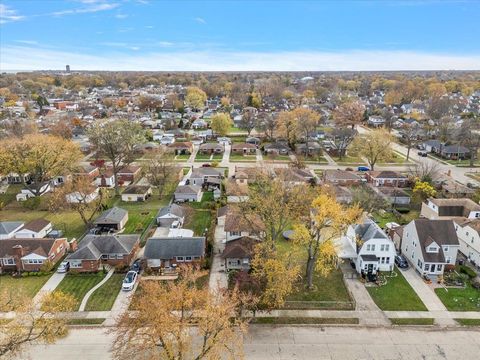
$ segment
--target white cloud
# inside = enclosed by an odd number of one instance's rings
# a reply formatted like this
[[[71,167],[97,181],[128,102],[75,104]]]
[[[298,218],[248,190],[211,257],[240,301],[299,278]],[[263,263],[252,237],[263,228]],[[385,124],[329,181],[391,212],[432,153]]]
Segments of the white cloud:
[[[80,8],[69,9],[60,11],[53,12],[49,15],[58,16],[71,15],[75,14],[90,13],[96,13],[96,12],[112,10],[118,7],[120,5],[116,3],[106,3],[93,1],[93,2],[84,3],[88,6]]]
[[[128,17],[128,15],[126,14],[117,14],[116,13],[115,18],[120,19],[124,19]]]
[[[17,11],[6,5],[0,3],[0,24],[5,24],[11,22],[19,21],[25,19],[25,16],[19,15],[18,16]]]
[[[166,41],[159,41],[157,44],[162,47],[171,47],[175,44],[174,43]]]
[[[32,45],[37,45],[38,43],[37,41],[31,40],[15,40],[15,42],[23,44]]]
[[[88,55],[79,53],[46,49],[36,47],[7,45],[2,48],[2,56],[0,60],[0,69],[5,70],[12,69],[25,70],[62,69],[65,63],[71,64],[73,68],[85,70],[100,70],[201,71],[364,71],[387,70],[480,70],[480,55],[457,55],[426,53],[407,51],[366,51],[322,52],[311,51],[295,52],[237,52],[215,51],[176,51],[143,53],[133,54],[124,49],[136,51],[138,47],[125,43],[103,43],[103,45],[113,48],[111,53],[105,49],[96,52],[102,55]]]
[[[203,24],[207,24],[206,20],[200,17],[196,17],[194,20],[198,23]]]
[[[155,27],[151,25],[147,25],[147,26],[144,27],[148,29],[152,29]]]

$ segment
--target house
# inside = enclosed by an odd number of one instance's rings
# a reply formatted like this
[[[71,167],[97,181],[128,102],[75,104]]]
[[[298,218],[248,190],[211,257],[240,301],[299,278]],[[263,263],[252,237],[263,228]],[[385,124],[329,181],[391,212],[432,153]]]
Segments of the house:
[[[378,127],[384,126],[386,121],[385,120],[383,117],[379,116],[369,116],[368,120],[367,121],[367,125],[373,127],[377,128]]]
[[[147,266],[154,269],[167,268],[175,267],[180,264],[200,262],[205,257],[206,245],[206,241],[205,237],[180,237],[176,238],[172,237],[166,237],[162,238],[149,238],[145,246],[144,256],[147,260]]]
[[[234,143],[231,147],[231,152],[235,154],[237,154],[248,155],[248,154],[252,155],[256,154],[257,145],[246,143]]]
[[[174,201],[179,202],[200,202],[202,198],[203,194],[202,189],[200,186],[192,185],[181,185],[176,188],[176,189],[174,193]]]
[[[110,230],[118,231],[124,228],[128,220],[128,211],[117,207],[113,207],[103,212],[93,223],[97,227]]]
[[[412,265],[420,274],[434,275],[442,275],[446,266],[454,266],[456,261],[459,244],[458,237],[452,220],[439,220],[417,219],[404,226],[401,244],[401,252],[409,261]]]
[[[98,188],[96,189],[91,189],[91,193],[73,192],[65,195],[65,199],[68,203],[72,204],[73,203],[77,204],[82,203],[86,204],[90,203],[99,197],[99,190]]]
[[[473,200],[465,198],[463,199],[442,199],[428,198],[422,205],[420,216],[429,219],[441,219],[445,220],[457,218],[472,219],[480,218],[480,204],[475,203]]]
[[[156,222],[158,226],[165,227],[171,227],[175,221],[179,228],[183,225],[185,218],[185,210],[183,207],[176,204],[171,204],[167,206],[160,209],[156,216]]]
[[[99,186],[100,187],[106,187],[111,188],[115,186],[115,177],[113,171],[107,169],[104,173],[99,176],[98,175],[95,179],[95,185]]]
[[[44,238],[53,230],[51,222],[47,220],[43,219],[36,219],[31,221],[26,224],[19,230],[14,234],[14,238],[22,238],[26,239],[31,238]]]
[[[374,186],[378,187],[382,186],[399,187],[404,187],[408,186],[409,181],[407,177],[394,171],[390,171],[384,170],[386,171],[371,171],[367,172],[366,177],[368,182],[371,182]]]
[[[409,205],[411,201],[411,197],[405,190],[401,188],[391,187],[373,187],[374,191],[378,194],[390,204],[393,205]]]
[[[95,272],[100,270],[103,264],[119,267],[124,267],[130,265],[139,247],[140,241],[140,236],[135,234],[121,235],[86,235],[79,244],[78,250],[67,256],[66,260],[70,262],[70,270],[77,272]]]
[[[147,200],[152,194],[152,188],[149,186],[133,185],[129,185],[124,191],[121,196],[122,201],[129,202],[142,202]]]
[[[449,145],[441,147],[439,154],[442,158],[454,160],[460,159],[462,160],[470,158],[470,151],[466,147],[459,145]]]
[[[64,256],[69,248],[69,245],[66,238],[50,239],[24,239],[16,238],[14,239],[6,239],[0,241],[0,273],[12,271],[12,272],[23,271],[40,271],[44,263],[48,261],[55,264]]]
[[[240,270],[249,271],[250,269],[251,259],[253,258],[254,250],[255,245],[259,243],[259,240],[251,237],[243,237],[236,239],[229,242],[225,245],[225,248],[222,253],[222,258],[224,259],[225,267],[225,271],[236,270]]]
[[[334,191],[337,202],[344,204],[351,204],[353,200],[353,194],[350,188],[346,186],[335,186],[337,185],[333,186]]]
[[[282,143],[269,143],[271,144],[266,144],[264,147],[264,153],[268,155],[288,155],[290,150],[290,148],[286,145]]]
[[[22,189],[21,192],[16,195],[16,200],[19,201],[25,201],[36,196],[30,189]],[[39,188],[39,192],[41,197],[47,193],[52,191],[52,187],[50,182],[45,182]]]
[[[349,259],[354,262],[356,271],[363,276],[375,275],[379,271],[392,271],[394,266],[395,247],[392,241],[373,220],[369,219],[362,224],[357,224],[349,226],[345,235],[341,237],[339,247],[339,257]]]
[[[8,239],[13,238],[15,233],[21,229],[24,225],[24,223],[19,221],[4,221],[0,222],[0,240]]]
[[[423,141],[422,145],[425,150],[426,151],[432,153],[439,153],[442,146],[442,142],[441,144],[440,140],[428,140],[424,142]]]
[[[205,144],[201,144],[199,148],[199,152],[203,154],[220,154],[224,152],[224,145],[217,143],[203,143]]]
[[[118,181],[121,182],[135,183],[140,177],[141,175],[141,167],[131,165],[124,168],[118,172]]]
[[[188,155],[192,154],[193,150],[193,146],[191,142],[176,142],[174,143],[169,145],[168,147],[174,151],[175,155]]]
[[[233,202],[237,203],[247,201],[249,197],[248,198],[249,190],[248,185],[245,183],[237,182],[242,180],[240,179],[229,179],[225,184],[225,194],[227,197],[227,203],[231,203]]]
[[[208,127],[208,123],[204,120],[200,119],[198,119],[194,121],[191,126],[193,130],[194,129],[196,130],[199,129],[204,129]]]
[[[476,266],[480,266],[480,219],[467,219],[463,221],[454,220],[455,225],[455,229],[458,237],[460,247],[459,250],[470,262]]]
[[[284,181],[284,182],[292,185],[313,184],[316,182],[316,177],[312,173],[312,172],[306,169],[290,168],[275,168],[274,171],[276,177],[280,180]]]
[[[311,156],[316,155],[320,155],[322,151],[321,146],[318,142],[312,141],[311,141],[307,143],[300,143],[296,145],[295,150],[296,154],[298,155]],[[307,147],[308,144],[308,149]]]
[[[199,186],[204,186],[209,180],[214,179],[220,180],[223,178],[222,171],[214,168],[208,167],[203,167],[199,168],[193,168],[191,174],[189,178],[189,184]]]
[[[173,136],[167,136],[167,134],[166,134],[160,139],[160,143],[161,145],[165,145],[167,146],[172,144],[175,143],[175,137]]]
[[[225,211],[224,230],[226,234],[226,242],[245,236],[252,237],[260,238],[264,232],[264,225],[259,217],[251,214],[243,214],[241,210],[237,207],[232,206],[228,206]],[[222,212],[219,211],[219,215],[223,215]]]
[[[245,141],[248,144],[252,144],[257,146],[258,147],[260,145],[261,141],[259,138],[255,137],[247,137]]]
[[[323,173],[323,181],[328,184],[333,184],[343,186],[348,186],[359,185],[364,182],[363,178],[351,171],[340,170],[325,170]]]

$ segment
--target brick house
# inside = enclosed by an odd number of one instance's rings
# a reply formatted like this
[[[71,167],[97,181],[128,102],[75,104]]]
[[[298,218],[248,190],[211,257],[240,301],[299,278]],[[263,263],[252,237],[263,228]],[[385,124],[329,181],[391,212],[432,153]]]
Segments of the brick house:
[[[408,178],[401,174],[394,171],[369,171],[366,175],[368,182],[371,182],[374,186],[378,187],[382,186],[401,187],[407,187],[409,182]]]
[[[39,271],[45,262],[49,261],[55,265],[67,252],[69,245],[66,238],[50,239],[24,239],[16,238],[14,239],[6,239],[0,241],[0,273],[8,271]]]
[[[359,185],[363,183],[363,179],[352,171],[338,170],[325,170],[323,174],[323,181],[326,183],[344,186]]]
[[[206,245],[206,241],[205,237],[169,237],[165,238],[151,238],[146,242],[144,255],[147,260],[147,266],[154,269],[175,267],[176,265],[186,263],[193,263],[201,261],[205,257]]]
[[[113,266],[128,266],[132,261],[139,247],[140,241],[140,235],[130,234],[128,235],[88,235],[83,238],[77,250],[71,254],[67,256],[66,260],[69,261],[71,271],[80,272],[95,272],[101,269],[102,264],[107,264]]]
[[[141,174],[141,167],[131,165],[123,169],[118,172],[118,180],[124,182],[131,182],[131,183],[135,182],[140,178]]]
[[[231,148],[231,152],[235,154],[239,154],[243,155],[250,154],[256,154],[256,152],[257,146],[253,144],[247,143],[234,143]]]

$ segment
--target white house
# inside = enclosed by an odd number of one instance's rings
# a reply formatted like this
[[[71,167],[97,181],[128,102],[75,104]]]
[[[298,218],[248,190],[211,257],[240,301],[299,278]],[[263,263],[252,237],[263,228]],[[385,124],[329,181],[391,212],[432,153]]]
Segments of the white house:
[[[95,185],[97,186],[104,187],[108,187],[110,188],[115,186],[115,178],[113,172],[109,170],[108,169],[105,173],[95,178]]]
[[[3,221],[1,222],[0,223],[0,240],[13,238],[15,233],[21,229],[24,225],[24,223],[19,221]]]
[[[452,220],[439,220],[417,219],[404,226],[401,243],[401,252],[409,261],[420,274],[435,275],[442,275],[446,266],[455,264],[459,247],[458,237]]]
[[[183,207],[176,204],[171,204],[167,206],[160,209],[156,216],[156,221],[158,226],[171,227],[174,223],[178,227],[182,226],[185,219],[185,210]]]
[[[382,126],[385,124],[385,120],[383,117],[379,116],[369,116],[367,123],[369,126],[378,127]]]
[[[468,260],[472,262],[476,265],[480,265],[480,219],[469,219],[464,221],[460,221],[454,220],[455,224],[455,229],[458,237],[460,248],[460,252],[466,256]]]
[[[99,193],[98,189],[94,189],[91,193],[87,194],[82,193],[77,191],[78,192],[73,192],[66,195],[65,197],[67,202],[70,203],[89,203],[93,201],[98,197]]]
[[[52,224],[50,221],[43,219],[36,219],[31,221],[26,224],[19,230],[14,234],[14,238],[28,239],[31,238],[45,238],[53,229]]]
[[[34,194],[31,190],[27,189],[22,189],[21,192],[16,195],[16,200],[19,201],[25,201],[36,196]],[[52,189],[50,183],[44,183],[40,188],[40,192],[41,196],[51,191]]]
[[[200,186],[192,185],[182,185],[177,187],[174,193],[174,200],[177,202],[200,202],[202,198],[203,194],[202,189]]]
[[[341,239],[341,244],[339,248],[339,257],[351,259],[355,264],[356,271],[362,275],[375,274],[379,271],[392,271],[394,266],[395,246],[391,240],[373,220],[369,219],[362,224],[358,224],[349,226],[346,233]]]

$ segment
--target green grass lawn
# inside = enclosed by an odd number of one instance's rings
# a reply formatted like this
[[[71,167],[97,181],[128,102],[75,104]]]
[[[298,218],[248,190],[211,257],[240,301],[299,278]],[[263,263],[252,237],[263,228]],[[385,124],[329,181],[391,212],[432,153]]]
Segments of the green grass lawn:
[[[103,272],[100,272],[96,274],[70,274],[66,275],[64,279],[60,283],[56,290],[57,291],[61,291],[65,293],[73,296],[77,302],[76,305],[76,310],[78,310],[80,304],[86,293],[103,279],[105,275]]]
[[[434,319],[432,318],[391,318],[389,319],[393,325],[434,325]]]
[[[395,151],[394,150],[392,157],[392,158],[387,161],[379,162],[378,165],[391,164],[399,164],[410,163],[410,161],[406,162],[406,157],[399,153]]]
[[[230,161],[235,162],[252,162],[256,161],[256,155],[254,154],[250,155],[246,155],[231,153],[230,156]]]
[[[334,161],[338,164],[345,165],[365,165],[366,163],[363,159],[355,155],[349,154],[348,154],[341,159],[338,157],[332,157]]]
[[[184,228],[193,230],[196,236],[202,236],[204,233],[206,228],[210,227],[212,219],[212,214],[210,210],[204,209],[195,209],[192,214],[193,215],[187,216],[184,226]]]
[[[214,154],[212,158],[212,160],[217,161],[221,161],[223,158],[223,154]]]
[[[233,133],[238,134],[247,134],[247,131],[239,128],[232,125],[229,129],[228,128],[227,134]]]
[[[418,296],[405,279],[399,270],[395,267],[396,277],[387,277],[387,284],[379,287],[367,287],[369,294],[380,309],[386,311],[427,311],[427,309]]]
[[[456,322],[463,326],[480,326],[480,319],[467,319],[457,318],[453,320],[457,321]]]
[[[47,281],[50,277],[50,275],[38,276],[31,276],[19,278],[14,278],[9,275],[2,275],[0,278],[0,288],[3,289],[7,288],[12,291],[19,293],[25,294],[29,298],[33,298]]]
[[[175,158],[176,161],[187,161],[190,157],[192,155],[188,154],[180,154],[182,155],[177,155]]]
[[[196,158],[195,156],[195,161],[208,161],[210,160],[212,156],[211,154],[207,154],[197,153]]]
[[[320,156],[316,156],[318,157],[312,157],[302,158],[302,159],[305,163],[312,164],[328,164],[328,161],[324,158],[326,157]]]
[[[449,311],[480,311],[480,290],[474,289],[468,281],[465,289],[451,288],[448,289],[440,288],[435,289],[435,292],[440,299]]]
[[[257,317],[252,319],[252,324],[322,324],[326,325],[328,324],[332,325],[341,324],[359,324],[359,318],[335,318],[301,317]]]
[[[122,282],[126,274],[115,273],[107,280],[108,281],[104,284],[92,294],[87,303],[85,310],[88,311],[107,311],[111,309],[120,290],[121,290]]]
[[[275,156],[269,155],[263,155],[263,160],[272,161],[284,162],[288,162],[292,160],[291,159],[288,155],[279,155]]]
[[[154,195],[144,202],[124,202],[117,198],[113,206],[118,206],[128,211],[129,218],[125,227],[124,234],[141,234],[153,220],[160,208],[165,206],[169,203],[171,196],[165,196],[160,199],[158,195]]]
[[[78,326],[85,325],[100,325],[107,319],[105,318],[77,318],[73,319],[69,319],[67,323],[69,325],[80,325]]]
[[[389,212],[385,212],[383,215],[377,212],[376,212],[372,214],[375,221],[382,229],[385,228],[386,223],[393,222],[399,222],[399,219],[393,213]]]

